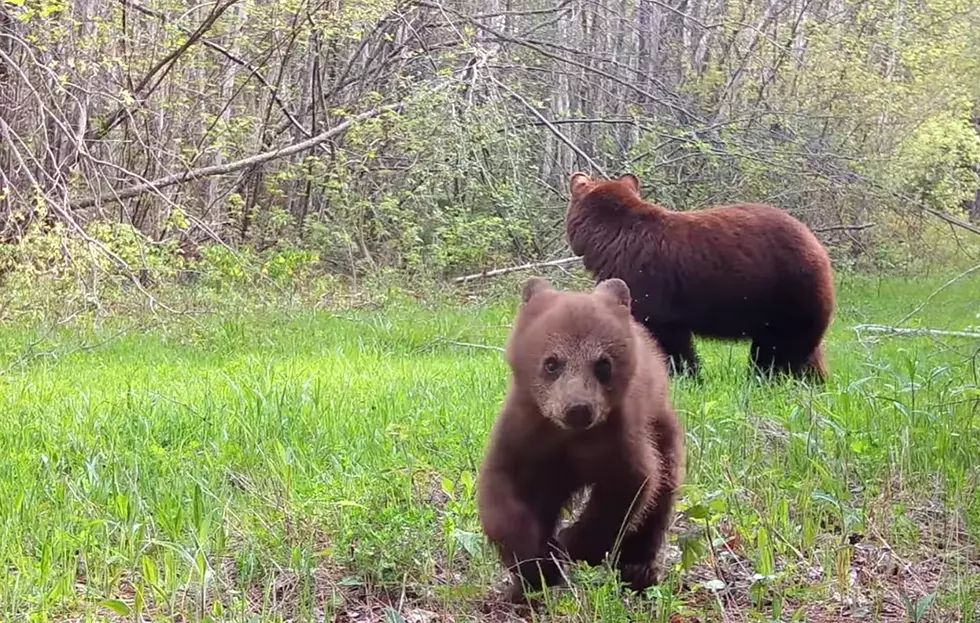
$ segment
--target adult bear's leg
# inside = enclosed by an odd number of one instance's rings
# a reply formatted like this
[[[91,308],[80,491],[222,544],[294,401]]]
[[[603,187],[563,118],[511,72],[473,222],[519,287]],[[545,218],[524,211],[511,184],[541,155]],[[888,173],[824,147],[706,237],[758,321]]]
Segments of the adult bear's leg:
[[[814,335],[806,333],[792,333],[784,331],[754,337],[751,346],[751,359],[756,371],[768,378],[785,374],[798,378],[822,383],[826,380],[827,370],[819,338],[814,342]]]
[[[671,375],[688,375],[696,378],[700,377],[700,362],[694,346],[692,332],[688,329],[674,325],[655,325],[648,328],[650,332],[657,340],[668,359],[668,368]]]
[[[763,336],[755,336],[752,341],[750,348],[750,358],[755,372],[767,378],[771,378],[779,371],[777,363],[780,359],[778,352],[779,348],[778,339],[771,335],[765,335]]]

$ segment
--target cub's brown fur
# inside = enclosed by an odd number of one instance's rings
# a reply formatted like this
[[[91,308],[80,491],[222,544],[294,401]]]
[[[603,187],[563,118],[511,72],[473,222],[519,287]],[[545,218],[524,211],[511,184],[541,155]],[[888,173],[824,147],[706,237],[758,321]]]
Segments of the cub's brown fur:
[[[725,339],[752,339],[751,354],[754,365],[763,372],[787,373],[821,382],[828,376],[821,343],[835,309],[835,288],[831,262],[825,249],[805,225],[782,210],[766,205],[740,204],[686,212],[674,212],[641,199],[638,178],[629,174],[613,180],[594,180],[582,172],[570,177],[571,198],[566,215],[566,233],[571,247],[597,279],[621,278],[628,284],[634,297],[632,313],[657,339],[675,371],[688,371],[697,376],[699,365],[692,338],[694,334]]]
[[[525,284],[522,303],[506,350],[513,377],[503,410],[495,424],[479,478],[477,497],[480,517],[485,532],[514,576],[513,599],[523,597],[522,581],[531,590],[560,582],[561,572],[555,558],[599,564],[608,553],[617,558],[622,579],[638,591],[655,583],[655,560],[670,522],[675,492],[684,478],[684,433],[671,404],[664,357],[642,327],[630,315],[630,292],[620,279],[605,280],[590,293],[555,291],[541,278],[532,278]],[[554,536],[559,515],[574,494],[591,484],[590,497],[578,521]]]

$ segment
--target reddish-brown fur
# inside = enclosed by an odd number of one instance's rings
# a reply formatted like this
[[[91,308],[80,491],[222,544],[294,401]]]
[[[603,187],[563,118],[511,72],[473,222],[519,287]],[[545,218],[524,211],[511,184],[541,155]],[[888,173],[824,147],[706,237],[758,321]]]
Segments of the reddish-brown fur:
[[[692,340],[694,334],[723,339],[752,339],[751,360],[763,372],[784,372],[822,382],[828,374],[821,343],[835,309],[835,285],[830,259],[825,249],[805,225],[782,210],[767,205],[739,204],[687,212],[674,212],[641,199],[638,178],[629,174],[613,180],[594,180],[582,172],[570,178],[571,197],[566,217],[566,231],[570,246],[599,281],[616,277],[626,282],[633,293],[632,313],[657,339],[670,360],[671,371],[688,371],[698,376],[699,364]]]
[[[525,590],[561,582],[560,559],[598,564],[610,553],[625,582],[639,591],[656,581],[655,560],[669,525],[676,491],[684,478],[684,434],[670,401],[665,358],[643,328],[630,317],[628,287],[619,279],[601,282],[592,293],[554,291],[543,279],[533,278],[525,284],[523,300],[507,348],[512,382],[501,413],[494,426],[488,451],[480,472],[477,497],[480,517],[486,535],[514,576],[512,599],[522,599]],[[575,494],[591,484],[591,495],[578,521],[555,535],[559,515]]]

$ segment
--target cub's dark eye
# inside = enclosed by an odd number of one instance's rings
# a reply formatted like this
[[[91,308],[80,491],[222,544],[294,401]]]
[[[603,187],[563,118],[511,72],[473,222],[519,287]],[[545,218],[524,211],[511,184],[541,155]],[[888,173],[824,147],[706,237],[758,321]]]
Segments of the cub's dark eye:
[[[601,383],[605,384],[611,381],[612,375],[612,362],[606,357],[601,357],[594,363],[594,373],[596,377]]]
[[[562,367],[562,362],[555,357],[549,357],[545,359],[543,366],[545,372],[549,375],[556,375],[561,371]]]

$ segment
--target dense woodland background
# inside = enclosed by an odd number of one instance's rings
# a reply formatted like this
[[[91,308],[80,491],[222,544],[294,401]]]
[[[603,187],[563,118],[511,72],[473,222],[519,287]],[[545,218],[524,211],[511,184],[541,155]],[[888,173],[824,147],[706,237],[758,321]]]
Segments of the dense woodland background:
[[[224,279],[292,279],[314,273],[347,280],[389,270],[442,277],[569,255],[562,228],[568,174],[579,169],[607,176],[629,171],[640,175],[648,198],[679,210],[732,201],[770,201],[804,219],[830,247],[839,270],[909,270],[978,254],[980,216],[980,3],[975,0],[312,0],[2,0],[0,10],[0,267],[7,285],[35,291],[49,280],[98,291],[109,274],[127,275],[140,289],[176,277],[208,273]],[[51,285],[55,302],[66,293]]]

